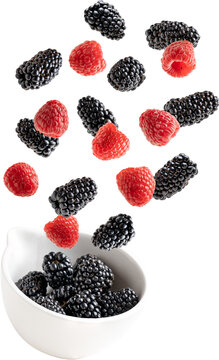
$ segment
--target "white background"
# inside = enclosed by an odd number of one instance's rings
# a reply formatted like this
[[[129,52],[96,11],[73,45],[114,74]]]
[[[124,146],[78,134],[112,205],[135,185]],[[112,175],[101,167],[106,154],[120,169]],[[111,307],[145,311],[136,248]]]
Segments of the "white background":
[[[149,108],[161,108],[170,98],[185,96],[197,91],[209,90],[219,94],[218,79],[218,14],[216,1],[150,1],[136,0],[132,2],[119,0],[112,1],[125,19],[127,27],[126,36],[118,42],[102,37],[99,33],[90,29],[83,19],[83,11],[94,1],[21,1],[4,1],[1,23],[1,102],[0,179],[7,168],[17,162],[26,162],[34,167],[39,176],[40,186],[35,196],[28,198],[14,197],[0,181],[1,204],[0,209],[1,236],[0,249],[2,254],[6,243],[6,234],[9,228],[16,226],[33,227],[43,230],[44,224],[54,218],[55,214],[47,199],[56,187],[76,177],[90,176],[97,182],[99,190],[97,198],[77,215],[80,231],[92,234],[94,230],[111,216],[123,212],[132,215],[136,230],[136,236],[125,250],[135,257],[143,267],[147,280],[146,306],[139,322],[129,332],[121,343],[89,359],[95,360],[116,358],[158,360],[162,359],[176,360],[215,360],[219,358],[218,338],[219,334],[218,235],[218,130],[218,112],[199,125],[181,129],[177,135],[166,147],[157,148],[146,141],[138,125],[138,119],[141,113]],[[134,208],[128,204],[117,189],[115,178],[120,169],[131,166],[148,166],[154,173],[170,159],[182,151],[198,164],[199,173],[182,192],[162,202],[153,200],[143,208]],[[194,26],[201,33],[201,39],[195,51],[197,62],[197,69],[185,79],[173,79],[162,70],[160,60],[163,52],[148,48],[144,33],[150,25],[161,20],[178,20]],[[130,138],[131,147],[127,155],[117,161],[101,162],[92,155],[91,146],[92,138],[83,127],[76,109],[79,97],[91,95],[101,100],[115,115],[122,131]],[[17,137],[15,130],[17,122],[24,117],[32,118],[45,101],[57,99],[66,104],[70,119],[69,129],[60,140],[60,145],[49,159],[41,158],[27,148]],[[24,60],[28,60],[39,51],[49,48],[56,48],[63,56],[63,66],[58,77],[40,90],[24,91],[15,80],[15,70]],[[81,77],[69,67],[68,58],[72,48],[86,40],[97,40],[101,44],[107,64],[106,71],[93,77]],[[135,92],[121,93],[113,89],[107,82],[107,74],[113,64],[121,58],[132,55],[145,65],[147,79]],[[17,334],[8,320],[1,301],[0,307],[1,359],[50,359],[47,355],[40,353],[25,343]]]

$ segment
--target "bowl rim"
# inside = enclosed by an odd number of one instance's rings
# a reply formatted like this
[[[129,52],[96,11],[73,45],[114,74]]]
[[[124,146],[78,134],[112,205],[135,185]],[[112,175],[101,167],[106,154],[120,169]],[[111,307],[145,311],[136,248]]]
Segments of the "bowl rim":
[[[131,309],[121,314],[109,317],[95,318],[83,318],[75,317],[57,313],[42,306],[33,301],[20,290],[12,279],[7,270],[7,257],[8,249],[11,247],[10,242],[10,233],[17,231],[25,231],[36,232],[40,234],[39,230],[32,228],[32,229],[17,226],[19,227],[14,227],[8,230],[7,235],[7,240],[5,249],[3,253],[1,261],[2,275],[8,283],[12,289],[23,301],[28,303],[31,306],[35,307],[39,310],[55,318],[64,320],[87,324],[95,323],[112,322],[126,317],[136,312],[142,308],[145,299],[146,287],[146,278],[144,273],[141,267],[134,258],[125,251],[119,248],[110,251],[116,251],[125,255],[130,261],[134,263],[138,270],[142,275],[143,282],[142,287],[142,295],[137,304]],[[81,232],[79,234],[80,236],[91,237],[89,234]],[[60,252],[62,248],[58,248]]]

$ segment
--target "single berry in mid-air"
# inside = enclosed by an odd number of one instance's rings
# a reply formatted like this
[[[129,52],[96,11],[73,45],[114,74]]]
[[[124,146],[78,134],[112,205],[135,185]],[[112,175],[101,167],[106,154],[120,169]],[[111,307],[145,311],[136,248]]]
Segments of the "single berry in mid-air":
[[[99,1],[85,10],[84,15],[85,21],[90,25],[91,29],[99,31],[104,36],[110,39],[114,40],[118,40],[123,38],[125,34],[125,20],[121,17],[119,13],[114,6],[102,1]]]
[[[152,199],[155,187],[155,181],[153,176],[150,170],[146,167],[138,167],[134,168],[133,167],[124,169],[118,173],[116,178],[118,187],[119,190],[126,199],[132,206],[136,206],[140,207],[145,205]]]
[[[77,220],[75,217],[71,216],[67,219],[60,215],[53,219],[55,220],[49,222],[45,225],[44,230],[47,236],[56,246],[64,248],[71,248],[78,242],[79,236],[79,225]]]
[[[85,42],[75,47],[72,51],[69,57],[69,61],[71,68],[77,72],[77,73],[82,75],[85,76],[95,75],[98,73],[102,72],[106,67],[106,62],[103,57],[103,53],[100,44],[95,41],[85,41]]]
[[[137,60],[132,57],[127,57],[125,58],[120,60],[113,66],[108,74],[108,80],[112,87],[121,92],[134,90],[142,84],[146,77],[145,76],[145,70],[143,65]]]
[[[30,297],[41,295],[46,295],[47,285],[47,281],[45,276],[42,272],[36,271],[32,271],[27,274],[16,282],[17,287],[27,296]]]
[[[139,123],[140,127],[148,141],[153,145],[161,146],[165,145],[176,135],[179,130],[180,126],[178,122],[174,116],[167,112],[160,110],[153,109],[151,110],[147,110],[140,116]]]
[[[45,308],[54,312],[64,315],[66,315],[65,311],[63,309],[60,305],[58,301],[51,299],[50,296],[36,296],[38,297],[33,297],[32,300],[39,305],[44,307]]]
[[[93,97],[89,96],[80,99],[78,104],[77,111],[78,109],[78,114],[82,120],[84,126],[87,130],[87,132],[94,136],[95,136],[100,127],[110,122],[114,124],[114,125],[118,127],[116,120],[112,112],[108,109],[106,109],[103,103]]]
[[[121,247],[125,245],[135,236],[135,232],[131,216],[124,214],[118,214],[120,215],[110,217],[106,224],[100,226],[93,234],[92,239],[93,244],[101,249],[108,250]]]
[[[101,296],[98,300],[99,305],[100,303],[101,309],[101,315],[102,317],[106,317],[118,315],[130,310],[135,306],[136,306],[139,301],[139,299],[135,291],[129,288],[125,288],[118,291],[109,291]]]
[[[168,101],[164,106],[164,110],[170,113],[175,116],[179,123],[181,127],[188,126],[192,125],[196,123],[199,123],[210,116],[217,110],[219,105],[219,101],[218,97],[213,94],[212,92],[208,91],[204,91],[202,92],[197,92],[182,98],[174,98]]]
[[[25,163],[17,163],[8,168],[4,175],[4,181],[5,185],[8,189],[12,193],[17,196],[26,197],[31,196],[35,194],[38,188],[39,184],[38,177],[34,169],[29,165]]]
[[[55,289],[58,288],[63,285],[73,284],[73,267],[69,258],[64,254],[60,252],[54,253],[56,252],[50,252],[50,253],[44,256],[42,267],[46,275],[48,282],[51,287]]]
[[[173,77],[184,77],[190,74],[196,67],[196,63],[193,45],[189,41],[183,40],[185,41],[178,41],[171,44],[166,48],[163,54],[161,61],[163,70]]]
[[[155,175],[156,187],[153,195],[155,199],[163,200],[171,197],[182,190],[188,184],[190,179],[194,177],[198,172],[196,163],[192,162],[187,155],[183,154],[179,154],[179,155],[175,157],[170,161],[167,162]]]
[[[65,310],[66,315],[83,318],[100,318],[101,316],[101,310],[100,306],[97,301],[95,295],[94,295],[89,291],[84,291],[82,292],[77,294],[69,299],[67,303],[64,307],[64,312]]]
[[[51,137],[58,138],[64,134],[64,133],[68,128],[69,122],[67,110],[65,106],[60,102],[57,100],[53,100],[49,101],[40,108],[36,114],[34,118],[34,125],[35,129],[47,136]]]
[[[53,300],[58,301],[58,303],[62,306],[60,307],[64,307],[69,299],[75,295],[76,295],[77,291],[77,289],[72,285],[63,285],[56,289],[54,289],[47,295]]]

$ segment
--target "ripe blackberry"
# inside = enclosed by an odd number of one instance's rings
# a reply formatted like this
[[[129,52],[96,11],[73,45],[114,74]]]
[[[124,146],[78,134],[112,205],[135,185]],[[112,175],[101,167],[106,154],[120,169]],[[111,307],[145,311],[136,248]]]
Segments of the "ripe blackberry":
[[[132,221],[131,216],[124,214],[118,214],[120,215],[110,217],[106,224],[100,226],[94,233],[92,237],[92,241],[94,245],[99,247],[100,249],[109,250],[120,247],[127,244],[135,234]]]
[[[71,316],[83,318],[100,318],[101,316],[101,310],[100,306],[96,300],[96,297],[89,291],[84,291],[82,292],[77,294],[71,298],[69,300],[65,306],[64,305],[64,309],[66,314]]]
[[[62,186],[56,188],[52,194],[49,198],[49,201],[57,214],[67,218],[73,215],[77,214],[77,212],[86,206],[89,202],[93,200],[97,193],[97,187],[94,181],[90,178],[82,177],[84,178],[77,178],[76,180],[72,180],[68,183]]]
[[[39,295],[46,295],[47,283],[47,282],[46,278],[42,272],[35,271],[31,272],[30,272],[16,282],[17,287],[23,292],[26,296],[31,297]]]
[[[46,49],[48,50],[38,52],[37,54],[28,61],[26,61],[16,69],[16,77],[18,80],[18,82],[24,90],[32,89],[38,89],[42,86],[47,85],[59,72],[59,70],[62,65],[62,58],[61,54],[56,51],[58,50]]]
[[[46,157],[50,156],[51,154],[59,144],[59,139],[55,138],[48,137],[37,131],[34,126],[33,120],[32,120],[25,118],[26,119],[21,119],[17,125],[16,131],[20,139],[27,147],[31,149],[37,154],[41,156]]]
[[[76,295],[76,288],[72,285],[63,285],[58,288],[53,290],[48,296],[52,299],[58,301],[62,308],[64,306],[71,297]]]
[[[99,1],[85,10],[84,15],[85,21],[90,25],[91,29],[96,30],[101,32],[101,35],[105,36],[110,39],[114,40],[118,40],[123,38],[125,34],[124,32],[126,28],[125,25],[125,20],[121,17],[119,13],[114,7],[114,6],[102,1]]]
[[[163,199],[169,198],[179,192],[188,184],[189,180],[195,176],[198,172],[197,165],[190,160],[189,157],[184,154],[180,154],[175,157],[161,168],[155,175],[156,186],[153,197],[156,199],[165,200]]]
[[[172,21],[162,21],[162,22],[151,25],[149,29],[146,32],[146,38],[150,47],[154,49],[159,49],[157,50],[165,49],[169,45],[174,42],[182,40],[186,40],[192,43],[194,48],[196,47],[200,38],[200,36],[195,28],[189,26],[182,22]]]
[[[112,270],[100,260],[97,256],[88,254],[78,258],[74,267],[74,284],[80,292],[81,291],[86,290],[90,290],[93,294],[99,296],[101,292],[111,288],[114,278]]]
[[[126,289],[122,289],[119,291],[110,291],[102,295],[100,299],[98,299],[98,302],[101,307],[101,313],[102,317],[106,317],[118,315],[123,313],[131,309],[135,306],[136,306],[139,301],[138,297],[134,290],[133,290],[129,288],[124,288]]]
[[[101,127],[106,124],[106,123],[111,122],[118,127],[116,120],[113,114],[110,110],[106,109],[102,102],[92,97],[88,96],[80,99],[78,104],[77,111],[78,109],[78,114],[82,120],[84,126],[87,130],[87,132],[94,136],[95,136],[100,127]]]
[[[58,302],[52,299],[48,296],[36,296],[38,297],[33,297],[32,300],[37,303],[37,304],[42,306],[49,310],[50,310],[57,313],[65,315],[65,312]]]
[[[137,60],[132,57],[127,57],[125,58],[120,60],[113,66],[108,74],[108,80],[111,85],[117,90],[122,91],[129,91],[134,90],[139,86],[142,84],[146,77],[145,76],[145,70],[143,65]]]
[[[164,105],[164,110],[175,116],[179,123],[181,127],[185,126],[189,126],[194,124],[199,123],[217,110],[219,105],[219,101],[218,97],[213,94],[212,92],[208,91],[201,92],[197,92],[191,95],[187,96],[183,98],[178,98],[172,99]]]
[[[69,258],[64,254],[60,252],[54,253],[56,252],[50,252],[50,253],[44,256],[44,258],[42,266],[48,280],[49,285],[53,288],[56,289],[63,285],[72,284],[73,282],[73,267]]]

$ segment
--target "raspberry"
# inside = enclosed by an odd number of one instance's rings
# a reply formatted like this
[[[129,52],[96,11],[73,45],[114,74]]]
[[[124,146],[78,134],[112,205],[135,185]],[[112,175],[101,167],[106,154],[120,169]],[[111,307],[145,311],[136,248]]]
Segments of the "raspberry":
[[[167,72],[170,75],[174,77],[182,77],[186,76],[194,70],[196,66],[196,62],[195,58],[193,45],[189,41],[183,40],[185,41],[178,41],[171,44],[164,51],[162,59],[161,58],[162,66],[163,70]]]
[[[55,138],[58,138],[64,134],[64,133],[68,128],[69,121],[66,107],[60,102],[57,100],[52,100],[50,101],[49,101],[40,108],[36,114],[34,118],[34,123],[35,129],[47,136]]]
[[[85,42],[79,45],[73,49],[70,55],[69,60],[69,61],[71,68],[81,75],[86,76],[94,75],[104,70],[106,66],[106,62],[103,58],[103,53],[100,44],[95,41],[85,41]]]
[[[120,191],[126,199],[132,206],[136,206],[140,207],[145,205],[152,199],[155,187],[155,181],[153,176],[150,170],[146,167],[139,167],[135,168],[129,168],[125,169],[118,173],[116,178],[118,187]]]
[[[79,238],[79,226],[77,221],[75,217],[71,216],[67,219],[59,215],[54,220],[50,222],[45,225],[44,230],[45,231],[48,238],[59,247],[66,248],[72,248],[77,242]]]
[[[128,138],[120,131],[119,131],[115,125],[111,123],[107,123],[99,129],[92,143],[93,154],[99,159],[104,160],[109,160],[122,157],[128,150],[130,142]]]
[[[14,195],[23,197],[30,196],[34,195],[36,192],[38,188],[39,183],[38,181],[38,177],[34,169],[29,165],[25,163],[16,163],[6,170],[4,177],[4,182],[9,191],[13,193]]]
[[[139,120],[139,124],[144,134],[149,142],[153,145],[162,146],[167,144],[177,133],[180,127],[179,123],[174,116],[162,110],[158,110],[152,109],[154,110],[147,110],[141,115]]]

